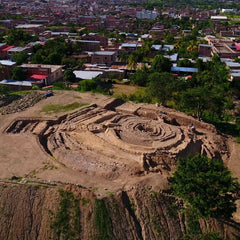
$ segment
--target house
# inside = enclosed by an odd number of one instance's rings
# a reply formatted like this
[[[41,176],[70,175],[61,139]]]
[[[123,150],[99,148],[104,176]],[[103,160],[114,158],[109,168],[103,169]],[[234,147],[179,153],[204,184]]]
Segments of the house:
[[[91,36],[89,33],[89,35],[82,37],[82,40],[84,40],[99,41],[100,42],[100,46],[106,47],[107,45],[108,47],[108,37],[104,36],[101,36],[93,34]]]
[[[230,76],[231,81],[239,81],[240,79],[240,63],[231,61],[224,61],[229,69],[230,69],[230,75],[231,77]]]
[[[54,82],[59,80],[62,79],[63,75],[62,69],[62,65],[57,65],[37,64],[23,64],[20,66],[26,73],[27,79],[31,80],[34,83],[41,85],[50,85]]]
[[[41,24],[21,24],[19,25],[18,25],[14,28],[19,29],[21,29],[31,35],[33,35],[31,34],[37,35],[42,32],[44,32],[45,27]]]
[[[11,72],[12,68],[16,66],[16,62],[14,62],[7,60],[0,60],[0,80],[7,79],[11,79]]]
[[[211,21],[215,23],[218,23],[223,21],[227,21],[228,20],[227,16],[223,16],[220,15],[216,16],[211,16]]]
[[[114,62],[116,61],[117,52],[115,51],[95,51],[97,52],[93,52],[91,56],[91,63],[94,64],[103,64],[109,66]]]
[[[212,46],[207,44],[199,44],[198,48],[199,56],[205,57],[209,57],[213,54],[211,54],[212,50]]]
[[[17,53],[24,52],[29,53],[27,52],[31,52],[31,48],[27,47],[11,47],[13,48],[9,48],[7,51],[7,55],[10,57]]]
[[[11,49],[12,48],[14,48],[14,46],[9,46],[5,44],[4,43],[1,47],[0,45],[0,59],[7,59],[7,51]]]
[[[88,40],[76,40],[79,44],[81,49],[84,51],[96,51],[100,50],[100,41]]]
[[[139,19],[147,19],[154,20],[158,17],[159,13],[156,11],[152,11],[143,9],[142,11],[137,11],[136,13],[136,17]]]
[[[132,51],[136,51],[138,46],[138,43],[123,43],[123,44],[119,46],[119,50],[130,52]]]

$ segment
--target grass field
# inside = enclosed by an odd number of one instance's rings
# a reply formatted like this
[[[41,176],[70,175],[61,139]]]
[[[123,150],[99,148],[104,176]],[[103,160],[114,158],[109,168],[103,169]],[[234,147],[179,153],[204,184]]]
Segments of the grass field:
[[[136,95],[144,94],[145,90],[145,88],[143,87],[134,86],[130,85],[118,84],[114,84],[112,91],[113,89],[113,96],[115,97],[122,96],[120,95],[125,94],[127,96],[131,95],[132,94],[138,94]]]
[[[65,105],[55,104],[55,105],[53,104],[45,106],[42,108],[42,112],[45,112],[47,114],[63,112],[66,112],[77,109],[78,108],[89,105],[87,104],[82,104],[76,102],[69,104]]]

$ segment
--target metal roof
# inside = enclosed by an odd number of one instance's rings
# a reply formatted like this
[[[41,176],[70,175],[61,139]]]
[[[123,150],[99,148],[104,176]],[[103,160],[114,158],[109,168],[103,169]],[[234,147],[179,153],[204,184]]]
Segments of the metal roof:
[[[206,44],[199,44],[199,46],[206,47],[212,47],[212,45]]]
[[[18,52],[23,51],[29,48],[27,47],[14,47],[10,49],[8,49],[12,52]]]
[[[152,48],[159,51],[162,49],[162,45],[152,45],[152,47],[150,48]]]
[[[171,67],[171,71],[176,72],[192,72],[190,73],[198,72],[198,68],[194,68],[184,67]]]
[[[12,66],[16,64],[17,63],[9,60],[0,60],[0,64],[3,65],[8,66]]]
[[[97,51],[92,54],[96,55],[113,55],[117,52],[113,51]]]
[[[236,67],[240,68],[240,63],[236,62],[231,62],[225,61],[226,65],[231,68],[232,67]]]
[[[124,43],[120,46],[123,47],[137,47],[138,44],[136,43]]]
[[[14,28],[26,28],[24,29],[31,28],[37,28],[43,26],[42,24],[21,24],[19,25],[18,25]]]
[[[8,80],[2,80],[1,82],[0,80],[0,84],[10,85],[23,86],[32,86],[32,83],[28,81],[22,81]]]
[[[88,80],[96,77],[103,74],[103,72],[99,71],[80,71],[77,70],[72,72],[75,74],[76,78],[82,79],[86,79]]]
[[[163,51],[172,50],[174,49],[174,45],[164,45],[162,49]]]

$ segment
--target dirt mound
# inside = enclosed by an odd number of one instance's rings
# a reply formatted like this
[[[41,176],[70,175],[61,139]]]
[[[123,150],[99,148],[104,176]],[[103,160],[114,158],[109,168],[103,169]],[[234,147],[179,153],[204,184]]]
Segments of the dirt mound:
[[[183,125],[184,121],[177,122],[178,116],[173,113],[169,114],[159,108],[147,107],[142,105],[132,104],[129,108],[129,103],[124,106],[124,104],[112,110],[108,110],[110,105],[116,105],[116,101],[112,99],[113,103],[108,99],[106,108],[95,105],[91,105],[74,112],[63,115],[55,120],[43,118],[22,118],[16,119],[5,129],[5,133],[10,134],[25,134],[30,133],[36,136],[40,145],[45,152],[58,160],[67,167],[86,173],[92,176],[100,176],[110,180],[116,179],[123,175],[144,175],[154,172],[169,174],[176,161],[177,157],[182,157],[199,152],[212,158],[216,157],[224,159],[228,157],[228,150],[223,137],[216,134],[208,134],[205,130],[205,123],[198,122],[198,131],[189,129],[189,126]],[[186,123],[191,121],[186,117]],[[132,114],[128,109],[133,109]],[[123,110],[128,108],[127,113]]]

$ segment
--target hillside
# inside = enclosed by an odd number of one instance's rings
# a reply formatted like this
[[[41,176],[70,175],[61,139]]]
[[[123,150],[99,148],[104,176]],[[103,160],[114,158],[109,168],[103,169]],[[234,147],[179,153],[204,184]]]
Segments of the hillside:
[[[145,104],[126,103],[106,96],[66,91],[56,91],[53,97],[42,99],[42,93],[36,94],[38,101],[28,101],[27,97],[3,104],[4,111],[0,117],[0,144],[1,148],[0,155],[0,189],[0,224],[3,226],[0,231],[0,239],[72,239],[120,239],[180,239],[185,233],[195,231],[199,232],[218,231],[224,239],[235,239],[240,236],[239,223],[240,216],[238,210],[231,222],[224,222],[214,220],[194,222],[189,214],[182,210],[183,202],[169,193],[168,178],[176,168],[177,157],[182,157],[199,152],[213,158],[222,158],[233,173],[234,178],[240,176],[239,160],[240,146],[229,136],[221,134],[212,125],[198,121],[192,117],[172,109]],[[16,101],[22,101],[24,106],[27,102],[32,103],[25,107],[16,108]],[[197,132],[192,132],[189,128],[190,123],[194,124]]]

